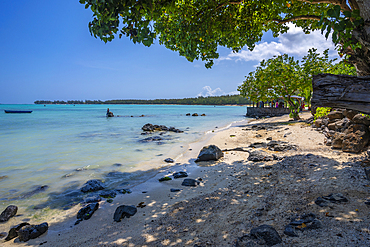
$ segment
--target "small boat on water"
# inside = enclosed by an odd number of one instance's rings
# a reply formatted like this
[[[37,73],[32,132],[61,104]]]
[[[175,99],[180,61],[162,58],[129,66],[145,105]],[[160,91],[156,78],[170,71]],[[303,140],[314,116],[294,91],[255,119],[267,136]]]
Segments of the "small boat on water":
[[[5,113],[32,113],[32,111],[28,111],[22,110],[24,111],[20,110],[4,110]]]

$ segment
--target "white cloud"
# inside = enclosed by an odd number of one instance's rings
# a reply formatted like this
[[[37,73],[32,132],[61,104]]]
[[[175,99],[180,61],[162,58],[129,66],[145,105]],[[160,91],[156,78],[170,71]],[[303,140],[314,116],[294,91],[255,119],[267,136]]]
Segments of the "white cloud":
[[[234,91],[227,93],[226,93],[219,88],[217,88],[213,90],[212,89],[210,86],[204,86],[202,92],[201,92],[197,95],[198,97],[201,96],[205,97],[209,96],[213,96],[230,95],[238,95],[241,93],[238,91]]]
[[[201,91],[197,96],[205,96],[203,97],[212,96],[218,96],[224,94],[224,92],[219,88],[215,88],[217,89],[212,90],[210,86],[207,86],[203,87],[202,93]]]
[[[229,92],[228,95],[238,95],[241,93],[238,91],[231,91],[233,92]],[[241,82],[240,84],[242,84]]]
[[[263,59],[267,60],[275,55],[280,55],[286,53],[291,56],[296,56],[296,59],[300,58],[305,55],[310,48],[316,48],[318,52],[322,53],[325,50],[329,48],[330,50],[329,54],[332,56],[336,54],[335,50],[334,52],[335,46],[331,40],[331,35],[326,41],[325,36],[321,34],[321,31],[315,31],[310,34],[305,34],[300,27],[296,27],[290,23],[288,32],[279,36],[277,39],[278,41],[267,42],[263,42],[256,45],[253,51],[249,51],[248,49],[244,49],[238,53],[231,53],[225,57],[221,57],[219,60],[251,61],[260,61]]]

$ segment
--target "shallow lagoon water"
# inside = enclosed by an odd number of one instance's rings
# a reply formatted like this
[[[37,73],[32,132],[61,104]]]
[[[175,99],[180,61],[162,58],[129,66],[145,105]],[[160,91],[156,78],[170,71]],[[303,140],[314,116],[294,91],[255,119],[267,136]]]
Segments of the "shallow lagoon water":
[[[201,139],[207,131],[217,130],[237,121],[245,120],[245,107],[237,106],[194,106],[170,105],[0,105],[0,176],[7,176],[0,180],[0,203],[4,209],[8,204],[15,204],[28,210],[45,207],[55,207],[68,203],[73,205],[74,200],[69,200],[87,180],[96,178],[104,180],[110,188],[129,188],[155,175],[157,169],[167,165],[163,160],[169,157],[174,159],[186,151],[188,144]],[[160,142],[143,143],[139,141],[149,136],[142,134],[141,127],[147,123],[170,126],[183,130],[184,133],[167,132],[161,136],[164,140]],[[5,114],[3,110],[33,110],[31,114]],[[108,107],[115,114],[115,118],[106,118],[105,114]],[[186,113],[207,114],[199,117],[186,116]],[[39,191],[37,187],[47,185]],[[150,136],[159,135],[155,133]]]

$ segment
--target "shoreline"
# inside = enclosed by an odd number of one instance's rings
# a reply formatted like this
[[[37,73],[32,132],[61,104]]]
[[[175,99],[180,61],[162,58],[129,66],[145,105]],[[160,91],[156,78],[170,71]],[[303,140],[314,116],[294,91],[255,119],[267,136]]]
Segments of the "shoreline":
[[[77,206],[52,220],[48,232],[37,238],[24,243],[12,241],[1,243],[5,246],[37,246],[41,244],[45,246],[228,246],[233,246],[254,227],[265,224],[274,226],[282,238],[282,244],[275,246],[306,246],[308,242],[316,246],[346,246],[351,243],[370,245],[369,219],[364,201],[370,191],[367,181],[362,178],[361,168],[351,163],[353,159],[362,159],[365,154],[349,154],[333,150],[323,144],[324,136],[303,123],[289,122],[287,115],[244,123],[213,133],[202,142],[191,143],[185,154],[175,161],[181,164],[161,168],[157,174],[146,182],[135,186],[132,194],[118,195],[112,203],[100,202],[99,208],[90,219],[74,226],[77,212],[82,206]],[[264,142],[270,137],[274,140],[282,140],[297,146],[297,150],[291,150],[280,152],[265,150],[268,154],[284,156],[283,160],[260,162],[248,161],[249,153],[232,149],[253,150],[249,145],[256,142]],[[322,229],[305,231],[296,238],[283,235],[284,226],[289,223],[289,217],[313,212],[322,223]],[[228,149],[221,160],[214,162],[201,162],[197,164],[193,162],[204,144],[214,144],[223,150]],[[349,203],[334,205],[329,208],[319,208],[314,202],[317,197],[340,192],[349,199]],[[189,172],[189,178],[198,179],[201,183],[196,187],[181,187],[182,178],[158,183],[159,178],[179,171]],[[119,205],[137,205],[141,203],[146,206],[142,208],[138,207],[136,214],[117,223],[113,221],[113,213]],[[251,129],[251,125],[272,126],[271,128],[255,130]],[[183,189],[179,192],[170,192],[171,188]],[[305,119],[310,113],[302,113]]]
[[[177,147],[174,148],[167,153],[162,155],[160,159],[159,157],[152,158],[158,161],[162,160],[162,163],[158,165],[158,167],[154,168],[149,165],[144,165],[151,162],[146,160],[143,165],[144,170],[138,168],[128,171],[130,173],[139,171],[150,174],[142,181],[127,187],[136,193],[122,195],[118,194],[114,199],[114,202],[119,200],[120,201],[133,194],[140,194],[140,190],[146,191],[150,192],[163,186],[163,183],[159,183],[158,179],[166,175],[172,175],[167,173],[173,170],[180,171],[185,170],[190,174],[199,168],[196,163],[193,162],[198,155],[201,148],[205,145],[218,133],[233,128],[233,125],[237,123],[246,123],[252,120],[251,118],[245,118],[246,119],[231,122],[223,126],[210,129],[206,131],[196,140],[186,144],[183,150]],[[4,237],[0,239],[2,242],[11,227],[20,223],[28,219],[30,224],[39,224],[43,222],[48,222],[50,227],[47,233],[42,236],[48,235],[52,232],[59,231],[63,232],[71,228],[76,220],[77,213],[84,203],[80,203],[67,210],[59,209],[50,213],[48,207],[37,210],[35,213],[25,214],[31,217],[20,221],[19,220],[15,221],[16,217],[24,218],[24,214],[20,213],[19,210],[17,215],[9,220],[8,222],[0,223],[1,228],[0,232],[3,232]],[[175,163],[167,163],[163,162],[164,158],[171,157],[174,152],[176,157],[174,157]],[[100,209],[105,208],[111,204],[102,201],[101,204]],[[2,243],[6,246],[14,241],[14,240]],[[22,246],[23,243],[16,241],[18,245]],[[33,241],[32,239],[26,243],[27,245]],[[11,201],[8,205],[14,205]],[[181,142],[177,143],[181,145]],[[38,239],[34,239],[36,242]],[[174,151],[173,149],[178,149]]]
[[[222,126],[234,120],[245,119],[240,113],[244,112],[244,108],[226,108],[220,111],[209,107],[210,112],[206,112],[209,117],[205,118],[191,118],[185,117],[185,112],[202,112],[204,108],[194,107],[186,107],[179,110],[177,107],[141,108],[136,109],[137,112],[155,110],[155,114],[149,118],[115,119],[106,120],[104,116],[100,116],[101,107],[86,107],[71,111],[69,107],[65,107],[61,110],[57,107],[49,109],[34,115],[22,115],[10,116],[1,123],[6,124],[21,117],[26,123],[37,122],[41,125],[22,126],[16,129],[15,124],[7,128],[8,132],[3,133],[4,139],[8,135],[13,138],[7,140],[10,145],[2,147],[3,153],[2,160],[4,164],[0,175],[6,175],[2,182],[2,209],[11,204],[19,206],[19,213],[31,216],[34,214],[33,205],[40,209],[40,204],[49,204],[48,195],[64,194],[66,190],[75,189],[78,181],[81,185],[91,179],[100,179],[109,181],[113,188],[119,185],[119,180],[126,177],[124,173],[127,172],[127,176],[131,186],[146,179],[146,175],[143,170],[154,170],[160,167],[169,165],[162,160],[169,157],[175,159],[187,150],[187,144],[203,137],[205,132],[213,129],[216,125]],[[168,126],[175,126],[184,130],[185,134],[178,134],[170,132],[163,135],[163,145],[157,145],[157,142],[141,143],[147,136],[141,135],[141,126],[148,122],[155,124],[164,124]],[[46,189],[37,195],[30,198],[29,194],[44,186]],[[75,116],[87,115],[90,126],[84,127],[87,121]],[[58,131],[43,131],[50,126],[63,134],[53,134]],[[110,172],[122,173],[122,177],[109,176]],[[220,119],[224,114],[230,112],[230,118]],[[121,112],[128,111],[132,108],[120,107]],[[49,121],[38,121],[46,118]],[[157,133],[148,136],[161,135]],[[26,201],[22,195],[27,195]],[[13,129],[16,135],[11,133]],[[17,131],[23,129],[28,131]]]

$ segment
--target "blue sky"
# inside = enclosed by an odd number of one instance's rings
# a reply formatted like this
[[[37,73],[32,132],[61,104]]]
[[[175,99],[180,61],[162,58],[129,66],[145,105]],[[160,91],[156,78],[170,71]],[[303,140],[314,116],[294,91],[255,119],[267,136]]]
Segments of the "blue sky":
[[[92,12],[86,9],[76,0],[57,1],[53,0],[17,0],[15,1],[0,1],[0,104],[32,103],[36,100],[89,100],[178,98],[230,94],[236,93],[237,86],[243,82],[245,76],[257,66],[260,60],[284,53],[300,58],[306,54],[309,48],[316,47],[320,52],[327,48],[331,48],[332,54],[336,57],[333,44],[318,32],[307,35],[293,25],[290,32],[274,40],[269,34],[265,35],[263,41],[258,44],[253,52],[245,50],[237,54],[233,54],[230,49],[220,48],[220,58],[216,62],[212,69],[206,69],[202,61],[189,62],[184,58],[156,43],[149,48],[139,44],[134,44],[127,38],[118,39],[106,44],[90,35],[87,24],[92,18]]]

